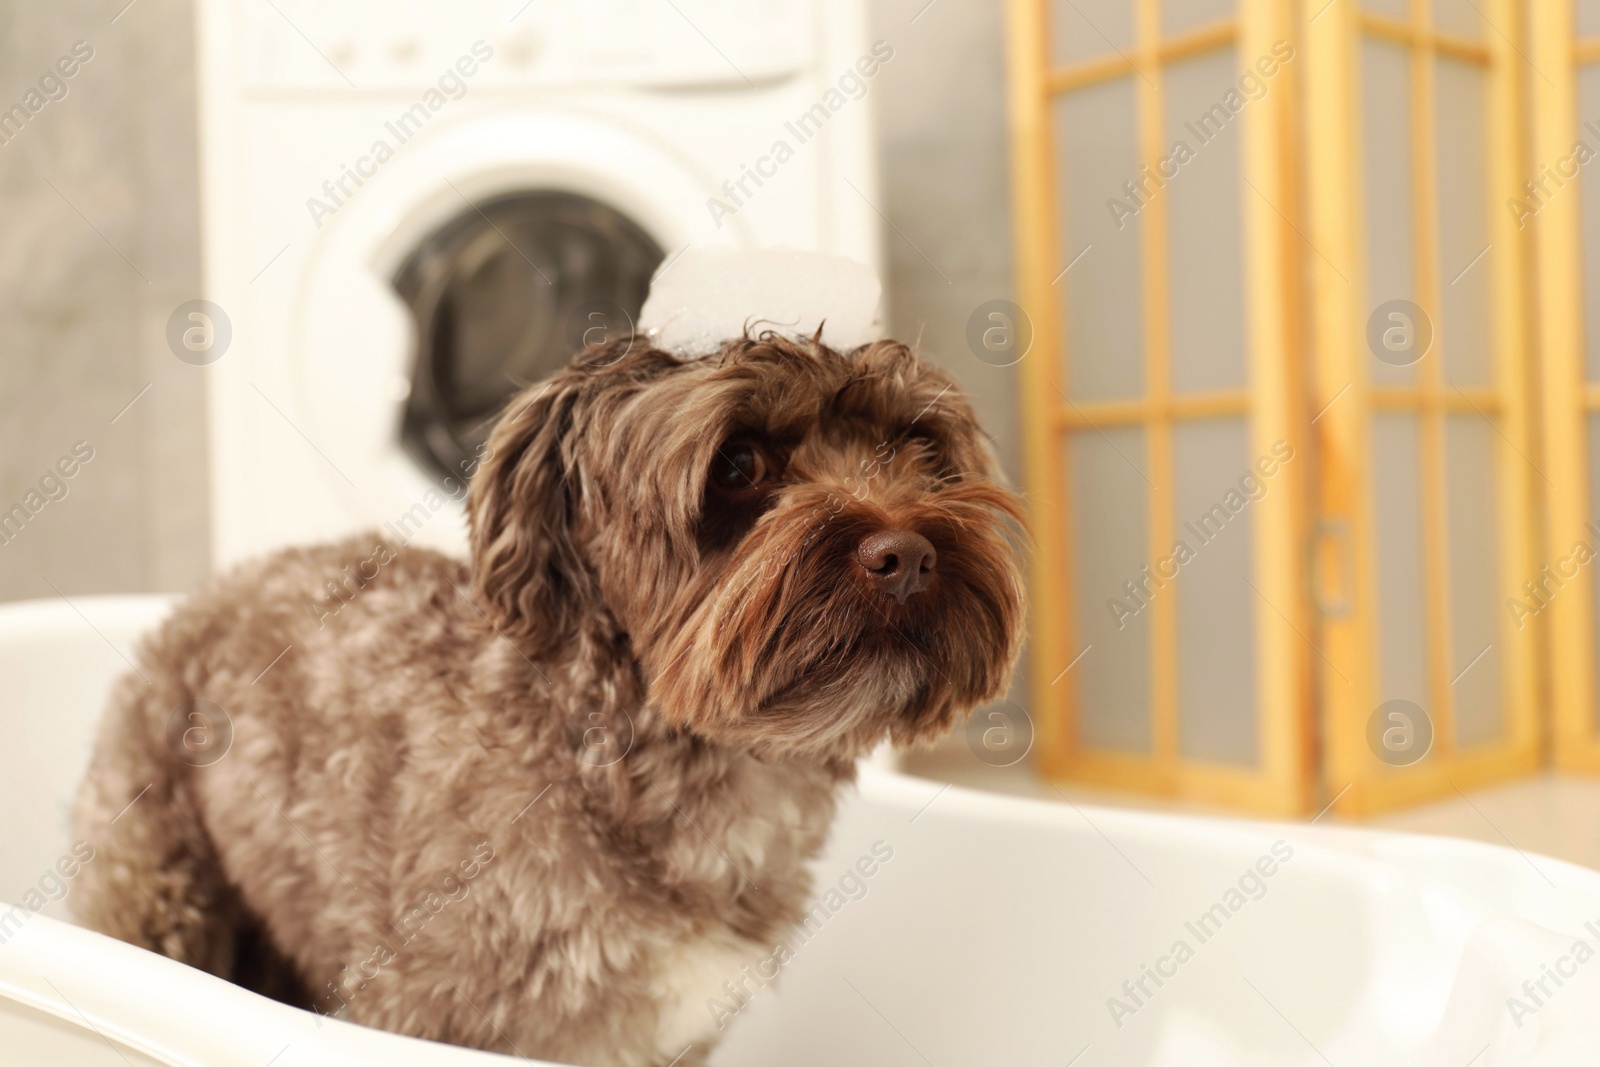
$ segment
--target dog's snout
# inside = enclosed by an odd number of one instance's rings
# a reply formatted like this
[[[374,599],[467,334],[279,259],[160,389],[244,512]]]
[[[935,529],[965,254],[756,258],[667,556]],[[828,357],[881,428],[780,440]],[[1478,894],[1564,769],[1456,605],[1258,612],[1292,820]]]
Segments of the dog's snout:
[[[909,530],[889,530],[875,533],[862,540],[857,549],[857,561],[872,581],[883,591],[900,600],[925,588],[935,568],[937,555],[933,545],[926,537]]]

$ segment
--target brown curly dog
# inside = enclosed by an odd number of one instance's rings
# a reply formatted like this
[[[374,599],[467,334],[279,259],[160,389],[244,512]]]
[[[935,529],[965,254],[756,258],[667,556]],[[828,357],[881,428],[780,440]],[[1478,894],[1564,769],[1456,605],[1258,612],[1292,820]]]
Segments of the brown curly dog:
[[[803,915],[809,874],[855,760],[881,742],[932,739],[1005,688],[1019,647],[1024,606],[1015,551],[1020,507],[995,478],[987,442],[951,379],[888,340],[847,352],[769,335],[737,339],[707,359],[683,360],[634,338],[580,354],[566,371],[516,397],[494,430],[469,490],[470,563],[374,536],[284,553],[241,567],[183,605],[142,647],[140,672],[120,681],[75,810],[76,833],[100,850],[75,897],[84,924],[295,1004],[410,1035],[564,1062],[623,1067],[701,1064],[717,1031],[706,1004]]]

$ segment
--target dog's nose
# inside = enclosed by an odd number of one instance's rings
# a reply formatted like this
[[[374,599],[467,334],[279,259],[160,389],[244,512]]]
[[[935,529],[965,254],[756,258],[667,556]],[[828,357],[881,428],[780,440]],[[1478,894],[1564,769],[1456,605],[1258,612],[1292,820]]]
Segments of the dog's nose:
[[[858,562],[867,575],[885,592],[901,600],[927,587],[936,563],[936,552],[931,542],[922,535],[906,530],[888,530],[873,534],[862,540],[857,549]]]

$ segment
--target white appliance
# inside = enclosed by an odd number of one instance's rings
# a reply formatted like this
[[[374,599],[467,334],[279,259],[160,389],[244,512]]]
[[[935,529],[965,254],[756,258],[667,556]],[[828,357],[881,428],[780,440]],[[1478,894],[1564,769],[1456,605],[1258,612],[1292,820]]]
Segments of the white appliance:
[[[628,327],[652,274],[688,245],[785,246],[845,255],[879,267],[871,82],[894,49],[868,40],[862,0],[223,0],[198,3],[206,298],[211,305],[185,311],[187,358],[209,377],[214,555],[218,567],[288,544],[383,527],[401,539],[459,551],[464,535],[459,474],[506,394],[561,365],[583,342]]]

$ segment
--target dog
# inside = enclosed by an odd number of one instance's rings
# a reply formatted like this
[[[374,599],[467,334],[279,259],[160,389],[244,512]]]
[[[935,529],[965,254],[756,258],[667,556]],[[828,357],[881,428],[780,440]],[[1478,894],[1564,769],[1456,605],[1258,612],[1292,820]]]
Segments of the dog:
[[[74,813],[75,832],[98,850],[75,897],[83,924],[293,1004],[406,1035],[596,1067],[684,1067],[705,1062],[719,1029],[708,1003],[803,916],[814,859],[857,759],[883,742],[928,742],[1005,690],[1022,640],[1021,505],[997,478],[989,443],[952,379],[892,340],[836,352],[819,340],[744,334],[708,357],[685,360],[632,336],[578,354],[568,368],[514,398],[492,431],[468,489],[469,562],[373,536],[282,553],[243,565],[182,605],[140,648],[140,668],[117,683]]]

